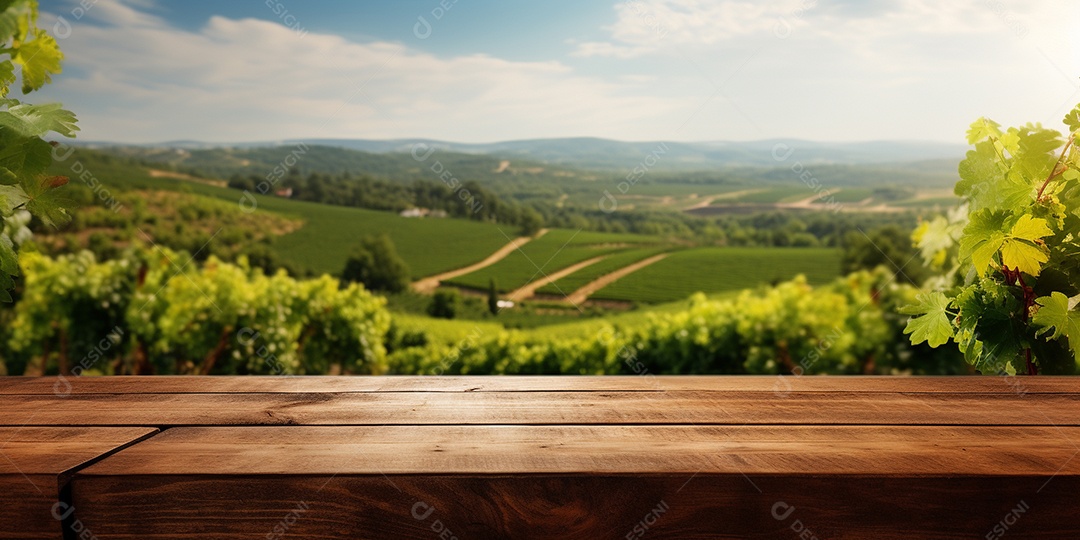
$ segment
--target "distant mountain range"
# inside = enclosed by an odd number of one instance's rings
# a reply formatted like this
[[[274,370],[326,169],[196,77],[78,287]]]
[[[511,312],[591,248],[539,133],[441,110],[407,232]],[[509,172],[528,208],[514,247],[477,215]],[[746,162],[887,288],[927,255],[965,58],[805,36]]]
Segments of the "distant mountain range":
[[[408,153],[419,143],[442,151],[483,155],[506,159],[520,159],[552,165],[597,170],[628,170],[641,165],[657,170],[682,171],[750,166],[755,167],[785,167],[797,161],[806,164],[894,164],[935,160],[961,160],[967,148],[961,145],[913,141],[878,141],[843,143],[819,142],[790,139],[775,139],[745,142],[668,142],[664,141],[630,142],[585,137],[522,140],[491,143],[459,143],[426,139],[371,140],[367,139],[296,139],[276,141],[237,143],[209,143],[194,141],[178,141],[141,145],[100,142],[79,142],[85,147],[121,147],[176,148],[189,150],[223,148],[245,149],[303,144],[343,148],[371,153]]]

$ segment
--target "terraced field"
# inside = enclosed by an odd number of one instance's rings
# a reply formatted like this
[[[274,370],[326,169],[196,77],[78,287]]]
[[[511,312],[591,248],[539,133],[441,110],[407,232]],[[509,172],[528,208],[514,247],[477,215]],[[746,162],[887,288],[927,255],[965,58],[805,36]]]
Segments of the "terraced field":
[[[356,242],[360,235],[386,233],[393,241],[399,254],[409,265],[413,277],[417,278],[461,267],[482,259],[509,241],[496,225],[459,219],[417,219],[403,218],[391,213],[292,201],[280,200],[298,206],[281,206],[281,212],[298,213],[308,224],[295,232],[277,240],[275,247],[282,255],[322,272],[339,273],[349,253],[341,250],[341,246]],[[518,234],[514,229],[505,232],[513,238]]]
[[[858,203],[873,196],[873,190],[868,188],[844,188],[838,189],[827,190],[831,193],[825,195],[825,189],[821,193],[823,196],[813,202],[817,204],[831,204],[833,201],[841,203]]]
[[[800,200],[815,194],[800,184],[797,186],[765,189],[745,194],[739,197],[724,201],[724,203],[757,203],[768,204]]]
[[[599,262],[589,266],[543,287],[536,291],[541,294],[556,295],[560,297],[567,295],[600,277],[618,270],[636,262],[666,251],[671,248],[659,247],[646,247],[644,248],[631,249],[610,255]]]
[[[534,280],[576,263],[602,255],[621,252],[659,243],[659,239],[651,236],[603,233],[554,229],[543,236],[526,244],[518,251],[492,265],[472,273],[449,280],[448,284],[486,290],[491,279],[495,279],[500,292],[512,291]]]
[[[462,267],[484,258],[519,234],[513,227],[505,229],[505,236],[498,225],[458,219],[426,219],[402,218],[394,213],[320,204],[268,196],[255,195],[257,211],[268,211],[300,219],[305,224],[295,231],[278,238],[272,246],[282,257],[314,271],[336,274],[341,271],[351,249],[363,235],[385,233],[393,240],[398,252],[409,265],[413,277],[417,278]],[[243,195],[241,191],[190,181],[152,175],[146,167],[125,163],[118,159],[104,159],[92,155],[88,157],[75,156],[110,190],[118,192],[136,189],[147,189],[190,192],[223,200],[238,205]],[[54,169],[57,174],[71,174],[58,163]]]
[[[713,293],[756,287],[777,280],[789,279],[797,274],[805,274],[811,284],[828,282],[840,275],[840,250],[809,248],[698,248],[673,253],[666,258],[624,277],[593,295],[592,299],[632,301],[658,303],[679,300],[699,291]]]

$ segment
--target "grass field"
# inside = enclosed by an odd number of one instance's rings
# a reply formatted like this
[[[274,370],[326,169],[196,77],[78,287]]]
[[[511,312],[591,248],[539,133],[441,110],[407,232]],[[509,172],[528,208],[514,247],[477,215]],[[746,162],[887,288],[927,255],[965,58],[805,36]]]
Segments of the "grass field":
[[[305,224],[294,232],[277,238],[272,246],[283,258],[315,271],[336,274],[341,271],[351,248],[363,235],[385,233],[393,240],[398,252],[409,265],[412,275],[417,278],[462,267],[483,259],[518,235],[514,228],[501,228],[494,224],[458,219],[419,219],[403,218],[393,213],[313,203],[268,196],[255,195],[258,211],[267,211],[301,219]],[[188,192],[208,196],[238,205],[243,195],[241,191],[172,178],[152,177],[145,167],[125,163],[121,160],[91,156],[85,160],[84,168],[92,172],[102,185],[111,190],[152,189]],[[57,174],[70,174],[63,163],[53,167]]]
[[[746,184],[708,184],[686,183],[665,183],[639,183],[628,188],[627,195],[635,195],[661,197],[683,197],[695,194],[702,197],[715,195],[748,189]],[[609,190],[614,196],[618,197],[620,193],[616,190]]]
[[[874,190],[867,188],[844,188],[837,190],[831,190],[830,194],[815,200],[814,203],[821,204],[829,204],[835,201],[841,203],[858,203],[872,196]]]
[[[564,296],[602,276],[644,259],[668,250],[670,248],[658,247],[648,247],[628,250],[613,254],[598,262],[554,282],[546,285],[537,290],[537,293]]]
[[[592,298],[657,303],[682,299],[697,291],[710,293],[749,288],[779,280],[789,279],[797,274],[805,274],[810,283],[825,283],[840,275],[840,251],[829,249],[766,248],[698,248],[674,253],[666,258],[629,275],[596,293]]]
[[[291,200],[274,197],[256,196],[258,208],[300,218],[306,224],[294,232],[276,239],[273,247],[282,257],[318,272],[339,273],[349,255],[349,246],[355,246],[363,235],[385,233],[392,239],[399,254],[409,266],[413,277],[417,278],[462,267],[482,259],[510,241],[506,236],[517,237],[517,231],[510,229],[503,233],[498,225],[458,219],[426,219],[404,218],[392,213]],[[227,199],[238,200],[241,192],[210,186],[196,186],[194,190]]]
[[[499,292],[509,292],[567,266],[601,255],[623,251],[645,244],[658,243],[659,239],[648,236],[629,234],[617,234],[555,229],[543,236],[526,244],[520,249],[499,262],[475,272],[449,280],[450,284],[479,289],[487,289],[490,279],[495,278]]]
[[[960,197],[931,197],[933,198],[918,199],[914,199],[897,203],[893,203],[894,206],[909,207],[932,207],[936,206],[945,207],[955,207],[960,201]]]
[[[801,200],[814,194],[808,189],[802,190],[797,186],[795,187],[772,188],[745,194],[736,198],[722,201],[725,203],[775,203],[781,202],[786,199]]]
[[[403,218],[392,213],[277,199],[260,202],[269,210],[300,216],[307,223],[304,227],[277,240],[273,246],[282,256],[321,272],[340,272],[349,253],[341,247],[355,245],[361,235],[385,233],[393,240],[398,252],[409,266],[413,277],[417,278],[462,267],[486,257],[518,235],[516,229],[504,229],[492,224],[456,219],[417,219]]]

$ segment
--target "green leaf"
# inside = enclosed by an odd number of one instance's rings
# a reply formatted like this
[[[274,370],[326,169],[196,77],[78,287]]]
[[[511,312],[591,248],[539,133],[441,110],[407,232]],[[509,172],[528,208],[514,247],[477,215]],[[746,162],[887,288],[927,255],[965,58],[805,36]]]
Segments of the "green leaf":
[[[1002,265],[1018,270],[1033,276],[1038,276],[1041,270],[1042,265],[1048,261],[1048,250],[1040,243],[1042,238],[1054,234],[1048,226],[1046,220],[1026,214],[1020,217],[1010,230],[1009,237],[1004,242],[1001,248]]]
[[[29,14],[30,0],[2,0],[0,3],[0,43],[6,43],[10,41],[21,41],[23,37],[20,33],[20,21],[24,21]]]
[[[17,185],[0,185],[0,216],[9,216],[13,214],[14,210],[28,202],[29,198],[21,187]]]
[[[1009,233],[1011,237],[1034,242],[1042,238],[1053,234],[1052,230],[1048,227],[1045,219],[1039,218],[1035,218],[1028,214],[1021,216],[1013,226]]]
[[[999,138],[1003,135],[1000,129],[1000,124],[983,117],[971,124],[970,128],[967,132],[967,140],[968,144],[975,144],[979,142],[984,141],[989,138]]]
[[[1036,337],[1049,333],[1047,340],[1056,339],[1063,337],[1067,340],[1076,360],[1080,361],[1080,313],[1070,310],[1069,298],[1059,292],[1053,292],[1050,296],[1038,297],[1035,302],[1041,307],[1032,318],[1032,323],[1040,328],[1036,333]]]
[[[1002,264],[1010,268],[1015,269],[1033,276],[1038,276],[1041,270],[1042,264],[1047,262],[1048,256],[1042,248],[1019,241],[1009,240],[1004,243],[1001,249]]]
[[[6,233],[0,232],[0,301],[5,302],[11,302],[12,299],[9,292],[15,285],[13,277],[18,275],[18,261],[13,242]]]
[[[58,103],[35,105],[21,103],[11,107],[6,111],[0,111],[0,127],[7,127],[24,136],[37,137],[53,131],[66,137],[73,137],[79,129],[76,125],[76,117],[72,112],[62,109],[62,105]]]
[[[1004,179],[1004,170],[998,154],[990,141],[983,141],[976,144],[974,149],[967,152],[966,157],[959,165],[958,172],[961,179],[955,186],[955,193],[959,196],[975,196],[980,194],[972,190],[982,190],[987,183],[996,183]]]
[[[21,44],[13,61],[21,65],[23,82],[22,89],[24,94],[39,89],[51,81],[51,75],[60,73],[63,56],[55,40],[44,29],[37,29],[34,33],[34,39]]]
[[[52,187],[41,178],[25,179],[20,183],[28,198],[26,205],[28,211],[48,226],[55,227],[70,220],[70,216],[64,208],[70,206],[70,202],[64,198],[61,191]]]
[[[10,60],[6,60],[0,63],[0,98],[6,96],[9,92],[10,85],[15,83],[16,79],[14,64]]]
[[[980,277],[984,276],[989,269],[993,261],[993,257],[1001,248],[1005,240],[1005,236],[1000,233],[996,233],[977,245],[970,253],[971,261]]]
[[[38,177],[44,174],[52,162],[52,147],[48,142],[36,137],[22,137],[10,129],[0,127],[0,169],[6,169],[18,179]],[[3,179],[8,175],[0,175],[0,182],[7,183],[13,183]]]
[[[1068,126],[1071,132],[1074,132],[1080,129],[1080,104],[1079,104],[1065,115],[1063,122]]]
[[[989,268],[994,256],[998,251],[1006,239],[1006,235],[1003,231],[1008,215],[1002,212],[995,212],[985,209],[971,214],[969,223],[965,228],[960,243],[960,258],[962,262],[969,258],[980,276],[984,276]]]
[[[1021,128],[1013,128],[1009,131],[1017,133],[1019,140],[1018,151],[1014,153],[1011,169],[1019,174],[1018,183],[1031,183],[1043,181],[1053,170],[1058,158],[1057,151],[1062,145],[1061,134],[1054,130],[1045,129],[1038,125],[1029,124]]]
[[[918,344],[925,341],[932,347],[937,347],[946,343],[953,335],[954,329],[947,311],[951,304],[951,300],[944,294],[940,292],[924,292],[918,294],[916,298],[917,305],[901,307],[901,313],[915,316],[908,321],[904,330],[904,334],[911,334],[911,344]]]

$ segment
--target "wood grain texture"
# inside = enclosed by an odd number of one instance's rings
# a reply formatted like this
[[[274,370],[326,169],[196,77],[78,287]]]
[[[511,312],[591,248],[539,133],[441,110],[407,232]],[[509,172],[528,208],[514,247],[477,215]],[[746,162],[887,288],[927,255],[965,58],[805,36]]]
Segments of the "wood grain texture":
[[[1080,428],[899,427],[477,426],[304,427],[176,428],[81,471],[72,486],[78,516],[91,529],[108,538],[321,538],[437,538],[444,530],[447,538],[795,538],[809,530],[807,538],[981,538],[1018,506],[1025,509],[1010,527],[1013,537],[1062,538],[1080,534],[1071,503],[1080,484],[1080,460],[1075,460]]]
[[[631,474],[826,475],[899,476],[932,475],[947,471],[951,475],[1080,475],[1080,459],[1070,459],[1080,452],[1080,428],[1010,427],[812,426],[735,426],[729,427],[673,425],[667,426],[481,426],[249,427],[173,428],[82,470],[80,476],[117,475],[230,475],[235,474],[304,475],[519,474]]]
[[[369,425],[516,424],[558,425],[565,424],[700,424],[723,425],[815,425],[838,424],[881,425],[1005,425],[1080,426],[1080,394],[992,394],[801,392],[778,396],[769,392],[736,392],[669,391],[665,392],[432,392],[244,394],[74,394],[64,398],[37,395],[0,395],[0,425],[171,426],[220,425]]]
[[[78,523],[90,536],[103,539],[376,538],[458,539],[477,538],[664,539],[691,538],[823,539],[828,538],[1080,538],[1074,495],[1080,490],[1080,379],[977,377],[645,377],[228,377],[0,378],[0,437],[0,538],[58,538],[59,527]],[[50,515],[57,496],[72,504],[75,513],[62,525]],[[154,432],[154,428],[168,428],[112,454],[112,450]]]
[[[396,392],[590,392],[628,391],[649,392],[678,391],[787,393],[792,392],[884,392],[965,394],[970,393],[1080,393],[1080,379],[1068,377],[1032,377],[966,376],[932,377],[837,376],[646,376],[355,376],[351,377],[317,376],[288,377],[222,376],[209,377],[165,376],[70,377],[63,380],[53,377],[0,377],[0,395],[54,395],[106,393],[138,394],[191,393],[304,393]]]
[[[79,519],[103,539],[282,539],[472,539],[704,539],[727,538],[780,539],[982,539],[1009,515],[1014,515],[1007,538],[1078,538],[1080,527],[1075,518],[1075,494],[1080,485],[1075,476],[1055,478],[1047,485],[1045,477],[876,477],[657,475],[614,476],[516,475],[432,475],[414,476],[245,476],[217,477],[201,475],[130,477],[99,476],[80,478],[72,491]]]
[[[60,491],[74,470],[153,433],[155,429],[133,428],[28,428],[0,428],[0,538],[9,539],[49,538],[54,540],[61,537],[62,523],[53,517],[53,507],[60,499]]]

